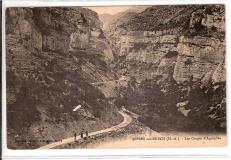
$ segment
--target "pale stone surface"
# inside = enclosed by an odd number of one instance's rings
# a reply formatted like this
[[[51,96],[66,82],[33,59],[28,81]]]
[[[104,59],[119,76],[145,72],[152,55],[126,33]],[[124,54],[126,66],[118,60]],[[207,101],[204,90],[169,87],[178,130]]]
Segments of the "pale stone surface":
[[[224,61],[220,63],[214,72],[212,76],[212,78],[213,82],[217,83],[218,82],[225,82],[226,80],[226,71],[225,62]]]
[[[20,35],[24,37],[21,38],[29,38],[27,37],[31,36],[32,32],[32,28],[30,24],[27,20],[23,20],[19,22],[19,27]]]
[[[74,32],[72,34],[71,32],[70,41],[70,48],[73,49],[86,49],[88,46],[90,39],[91,32],[89,27],[82,27],[80,28]]]
[[[160,38],[160,43],[171,43],[175,44],[176,43],[177,35],[165,35],[161,37]]]
[[[150,36],[150,32],[144,30],[143,35],[144,33],[145,37],[140,38],[140,35],[130,34],[121,36],[121,40],[120,51],[119,56],[126,56],[126,59],[130,61],[138,61],[150,63],[159,63],[158,72],[162,69],[166,61],[170,62],[167,68],[171,69],[175,66],[173,77],[174,77],[176,81],[180,83],[188,80],[191,75],[195,76],[195,80],[200,80],[198,79],[204,78],[204,82],[209,77],[211,77],[211,73],[207,71],[214,70],[224,57],[225,51],[225,44],[218,39],[209,37],[197,36],[192,37],[182,36],[179,37],[179,43],[177,40],[179,35],[166,35],[158,36],[154,35]],[[177,60],[172,60],[162,59],[163,57],[168,51],[177,51],[179,54]],[[134,47],[135,49],[138,42],[141,47],[146,45],[148,46],[152,45],[154,48],[146,47],[138,51],[134,51]],[[163,73],[167,73],[166,68]],[[173,46],[177,44],[177,47]]]
[[[91,31],[91,36],[94,37],[99,37],[100,34],[102,34],[98,31]]]
[[[223,60],[225,52],[225,47],[224,43],[219,41],[218,39],[212,38],[203,37],[199,36],[191,38],[184,36],[180,37],[180,42],[177,47],[179,54],[174,71],[173,78],[178,82],[182,82],[187,81],[192,74],[196,81],[204,77],[207,77],[207,75],[211,75],[210,71],[214,71],[217,67],[218,64]],[[203,46],[201,45],[199,44],[203,44]]]
[[[43,46],[43,50],[48,51],[56,51],[62,53],[67,53],[69,44],[69,37],[64,35],[62,37],[60,33],[54,32],[52,32],[48,35],[43,35],[43,42],[42,40]]]

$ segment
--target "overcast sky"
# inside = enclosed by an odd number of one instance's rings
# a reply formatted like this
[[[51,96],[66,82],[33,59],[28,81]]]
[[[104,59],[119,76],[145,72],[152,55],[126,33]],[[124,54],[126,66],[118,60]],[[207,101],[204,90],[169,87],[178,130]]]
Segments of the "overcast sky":
[[[112,15],[117,13],[122,12],[132,7],[130,6],[117,6],[109,7],[111,6],[105,7],[106,6],[102,7],[84,7],[90,9],[98,13],[99,14],[103,14],[107,13],[108,14],[112,14]]]

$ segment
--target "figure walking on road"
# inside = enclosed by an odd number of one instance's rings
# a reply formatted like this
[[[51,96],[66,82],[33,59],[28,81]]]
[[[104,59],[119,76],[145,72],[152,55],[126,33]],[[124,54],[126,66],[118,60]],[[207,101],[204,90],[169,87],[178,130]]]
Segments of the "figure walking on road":
[[[86,137],[88,137],[88,131],[84,132],[86,133]]]
[[[81,138],[85,137],[82,135],[84,135],[84,131],[82,130],[80,134],[81,136]]]

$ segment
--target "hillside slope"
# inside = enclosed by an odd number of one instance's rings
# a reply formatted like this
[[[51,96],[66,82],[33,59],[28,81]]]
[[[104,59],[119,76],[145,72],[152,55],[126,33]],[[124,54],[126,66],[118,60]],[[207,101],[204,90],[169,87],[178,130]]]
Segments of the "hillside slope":
[[[105,98],[101,91],[90,84],[93,82],[115,79],[107,64],[113,60],[113,55],[107,41],[104,37],[101,28],[101,24],[96,13],[90,10],[79,7],[65,8],[8,8],[6,12],[6,46],[7,104],[7,120],[8,148],[35,148],[51,141],[59,140],[65,137],[72,136],[74,132],[78,133],[83,129],[90,131],[98,130],[118,123],[121,119],[116,110]],[[82,106],[78,111],[74,112],[73,109],[78,105]]]

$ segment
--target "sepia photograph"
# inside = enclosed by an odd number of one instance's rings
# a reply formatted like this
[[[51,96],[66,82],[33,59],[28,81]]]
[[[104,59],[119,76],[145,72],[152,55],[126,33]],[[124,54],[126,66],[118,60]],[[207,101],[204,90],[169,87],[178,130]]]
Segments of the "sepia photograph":
[[[12,150],[33,149],[86,149],[135,148],[217,147],[227,147],[226,83],[226,51],[225,4],[189,4],[187,5],[140,5],[106,6],[10,7],[6,8],[5,15],[6,101],[6,129],[7,148]]]

